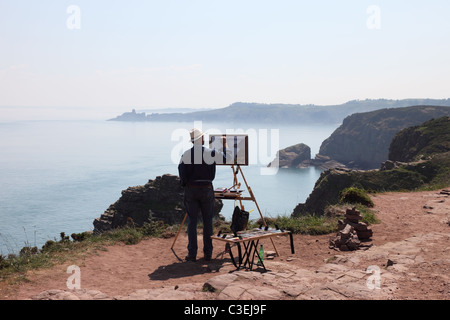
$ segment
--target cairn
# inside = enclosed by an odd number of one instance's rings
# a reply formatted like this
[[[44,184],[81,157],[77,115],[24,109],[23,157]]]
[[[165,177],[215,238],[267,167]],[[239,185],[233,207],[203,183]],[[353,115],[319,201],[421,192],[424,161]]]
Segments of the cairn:
[[[338,227],[339,231],[335,237],[330,239],[330,247],[342,251],[351,251],[361,249],[367,249],[371,246],[365,243],[369,241],[373,234],[372,230],[368,228],[367,223],[361,222],[362,218],[360,212],[356,208],[346,209],[345,220],[338,220]]]

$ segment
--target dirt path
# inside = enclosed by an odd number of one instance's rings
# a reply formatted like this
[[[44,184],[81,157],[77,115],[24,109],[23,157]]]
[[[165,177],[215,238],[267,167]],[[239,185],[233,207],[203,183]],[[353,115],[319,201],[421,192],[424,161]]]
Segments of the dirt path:
[[[331,235],[319,236],[295,235],[294,242],[296,253],[292,256],[287,236],[276,239],[275,244],[280,256],[269,262],[273,277],[281,279],[281,272],[295,274],[301,279],[305,279],[305,291],[320,282],[323,286],[314,294],[292,287],[299,290],[296,295],[288,294],[285,289],[278,298],[324,298],[347,297],[347,293],[336,287],[345,277],[335,275],[337,269],[345,270],[347,275],[358,271],[362,280],[368,265],[376,265],[383,269],[383,283],[386,289],[379,298],[408,299],[450,299],[450,293],[450,245],[450,196],[436,191],[411,193],[389,193],[379,194],[373,197],[376,213],[381,223],[373,226],[373,247],[366,251],[348,252],[339,252],[329,248],[328,242]],[[116,245],[82,259],[76,263],[81,272],[81,287],[99,292],[108,297],[122,297],[140,292],[147,294],[163,288],[183,288],[187,291],[196,293],[186,298],[221,299],[217,294],[202,292],[202,285],[213,277],[232,274],[234,269],[227,255],[222,257],[219,253],[224,249],[223,243],[215,243],[215,259],[207,262],[200,258],[197,262],[180,262],[179,258],[185,258],[187,239],[185,234],[181,234],[177,241],[173,253],[170,248],[174,239],[156,239],[146,240],[132,246]],[[68,291],[66,283],[69,276],[67,272],[68,264],[27,274],[28,281],[16,286],[0,287],[0,299],[13,300],[30,299],[45,291],[52,290]],[[277,282],[266,281],[272,290],[277,289]],[[263,243],[266,250],[272,250],[272,244],[268,241]],[[321,276],[326,268],[328,273],[308,282],[307,276],[316,277]],[[249,290],[241,287],[248,295],[241,295],[242,300],[249,296]],[[336,296],[329,296],[331,291],[340,293]],[[267,272],[266,280],[271,272]],[[248,275],[240,275],[246,277],[250,281]]]

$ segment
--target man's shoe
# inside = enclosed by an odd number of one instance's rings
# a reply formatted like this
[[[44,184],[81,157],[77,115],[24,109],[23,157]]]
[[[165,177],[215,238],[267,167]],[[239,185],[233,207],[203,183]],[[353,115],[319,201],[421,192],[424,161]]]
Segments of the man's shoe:
[[[204,256],[204,260],[207,261],[211,261],[212,257],[210,256]]]
[[[190,261],[195,262],[196,261],[196,257],[188,255],[185,257],[185,258],[186,261]]]

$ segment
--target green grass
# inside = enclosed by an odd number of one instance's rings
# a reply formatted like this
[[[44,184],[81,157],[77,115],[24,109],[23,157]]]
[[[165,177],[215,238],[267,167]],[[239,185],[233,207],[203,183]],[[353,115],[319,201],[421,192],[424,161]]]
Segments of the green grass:
[[[106,250],[106,246],[122,243],[129,245],[138,244],[141,240],[153,237],[168,237],[173,236],[172,227],[165,225],[161,222],[150,222],[139,228],[127,227],[106,232],[98,235],[94,235],[90,233],[71,234],[72,240],[62,232],[59,240],[50,240],[45,243],[40,250],[36,247],[26,246],[22,248],[18,254],[10,254],[7,256],[0,255],[0,282],[7,279],[15,281],[26,281],[26,272],[35,269],[48,268],[54,265],[75,260],[87,254]]]
[[[342,203],[344,204],[330,205],[325,208],[325,212],[324,216],[331,217],[338,219],[344,219],[346,209],[355,207],[361,214],[363,220],[360,220],[368,225],[377,224],[381,222],[377,217],[374,210],[366,206],[360,204],[348,203]]]
[[[369,207],[374,207],[374,204],[370,198],[364,190],[355,187],[351,187],[343,190],[340,195],[340,199],[339,202],[342,203],[360,204]]]
[[[362,218],[362,220],[360,220],[368,225],[371,225],[380,223],[380,221],[377,217],[374,211],[368,207],[360,204],[357,204],[356,206],[355,204],[356,210],[360,211]],[[350,205],[347,205],[347,207],[350,207]]]
[[[266,223],[271,227],[278,227],[284,230],[290,231],[294,234],[299,234],[320,235],[333,233],[337,231],[337,219],[321,216],[307,215],[303,215],[298,217],[293,217],[279,216],[275,218],[265,218]],[[249,223],[249,228],[259,227],[262,223],[261,219],[257,220]]]

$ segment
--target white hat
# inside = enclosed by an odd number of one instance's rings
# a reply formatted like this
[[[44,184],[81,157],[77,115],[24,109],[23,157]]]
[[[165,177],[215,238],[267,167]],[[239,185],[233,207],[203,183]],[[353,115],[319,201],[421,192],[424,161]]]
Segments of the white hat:
[[[203,137],[205,133],[201,130],[196,128],[195,128],[190,131],[191,142],[194,142],[198,140]]]

